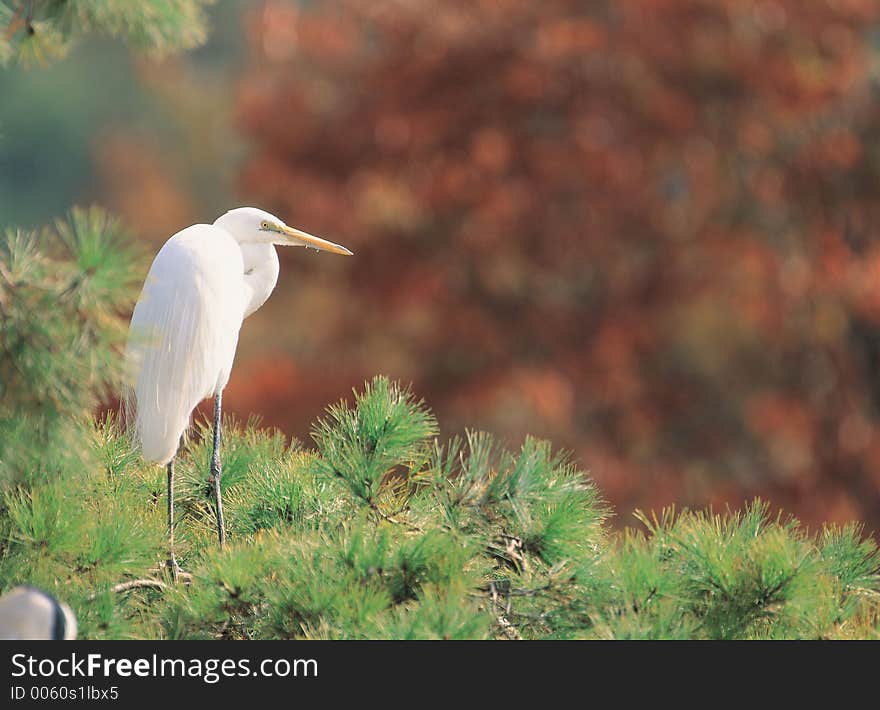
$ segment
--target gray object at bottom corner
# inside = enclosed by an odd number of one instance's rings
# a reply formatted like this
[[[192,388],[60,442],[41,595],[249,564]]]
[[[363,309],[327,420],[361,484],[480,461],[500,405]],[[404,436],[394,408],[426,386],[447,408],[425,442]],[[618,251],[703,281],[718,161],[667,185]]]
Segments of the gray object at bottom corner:
[[[35,587],[19,586],[0,596],[0,640],[72,640],[76,638],[77,632],[76,619],[70,607],[44,591]]]

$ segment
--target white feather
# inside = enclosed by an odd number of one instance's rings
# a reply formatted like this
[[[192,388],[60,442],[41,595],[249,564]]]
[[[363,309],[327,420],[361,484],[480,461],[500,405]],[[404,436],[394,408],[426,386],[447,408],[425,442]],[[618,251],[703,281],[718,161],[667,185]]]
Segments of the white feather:
[[[132,317],[126,353],[126,370],[129,387],[129,409],[133,409],[135,431],[146,460],[164,464],[173,459],[192,412],[201,400],[221,391],[228,381],[248,298],[243,280],[244,268],[241,247],[227,231],[216,226],[200,224],[183,229],[168,240],[154,259]]]
[[[127,386],[124,395],[127,418],[146,460],[164,464],[173,458],[195,407],[202,399],[221,392],[229,380],[242,320],[260,307],[270,295],[278,280],[279,262],[274,245],[301,246],[343,254],[352,254],[346,248],[290,227],[271,214],[250,206],[227,211],[211,225],[193,225],[170,237],[154,259],[132,317],[125,358]]]

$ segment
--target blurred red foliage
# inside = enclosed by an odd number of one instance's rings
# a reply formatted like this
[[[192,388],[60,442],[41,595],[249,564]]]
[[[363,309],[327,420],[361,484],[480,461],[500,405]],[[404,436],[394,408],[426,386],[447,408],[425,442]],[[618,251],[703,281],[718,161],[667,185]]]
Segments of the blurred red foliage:
[[[348,245],[357,255],[350,260],[285,252],[279,291],[243,331],[243,353],[226,401],[303,436],[320,406],[376,372],[411,381],[437,412],[446,435],[470,426],[497,432],[512,443],[529,431],[572,449],[628,521],[633,506],[737,504],[758,493],[812,522],[858,518],[880,528],[880,242],[870,241],[880,204],[880,98],[875,87],[880,4],[867,0],[639,0],[616,2],[497,0],[335,0],[308,5],[270,0],[246,16],[253,57],[238,96],[238,120],[252,147],[242,178],[242,193],[300,227]]]

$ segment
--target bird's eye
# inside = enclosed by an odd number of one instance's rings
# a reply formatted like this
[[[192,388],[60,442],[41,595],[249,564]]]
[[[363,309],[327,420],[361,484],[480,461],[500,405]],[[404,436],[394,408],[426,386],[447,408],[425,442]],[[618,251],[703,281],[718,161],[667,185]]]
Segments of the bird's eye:
[[[260,228],[263,230],[268,230],[270,226],[268,222],[267,221],[263,221],[262,223],[261,221]]]

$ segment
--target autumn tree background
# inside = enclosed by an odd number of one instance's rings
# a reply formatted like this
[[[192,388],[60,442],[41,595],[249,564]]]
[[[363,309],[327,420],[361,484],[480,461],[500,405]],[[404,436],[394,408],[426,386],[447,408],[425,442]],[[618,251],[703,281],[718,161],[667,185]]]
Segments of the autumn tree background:
[[[286,368],[250,367],[278,409],[270,416],[297,429],[303,425],[284,405],[315,389],[315,399],[378,368],[414,381],[453,427],[476,423],[514,438],[530,430],[572,446],[617,506],[738,502],[756,491],[812,520],[854,517],[880,523],[880,440],[877,436],[880,255],[872,239],[878,192],[878,5],[864,2],[600,2],[330,2],[307,9],[272,1],[247,18],[252,64],[239,89],[239,124],[254,146],[241,177],[245,190],[304,225],[352,244],[359,258],[338,266],[285,254],[289,287],[305,313],[320,311],[322,324],[298,325],[285,349],[294,354]],[[309,355],[333,350],[332,375],[321,359]],[[289,305],[278,299],[271,307],[279,318]],[[239,389],[242,407],[257,408]]]
[[[71,78],[0,78],[0,98],[13,83],[47,103],[44,115],[29,114],[27,132],[9,124],[17,107],[0,99],[4,162],[0,206],[26,223],[30,173],[65,146],[92,170],[88,181],[53,178],[60,205],[93,198],[124,216],[152,249],[183,224],[213,219],[232,202],[259,204],[295,225],[352,247],[357,258],[338,261],[287,249],[277,292],[245,326],[226,406],[243,415],[259,411],[266,423],[303,438],[323,405],[379,372],[408,383],[431,403],[446,436],[476,426],[514,444],[529,432],[572,450],[627,525],[634,507],[737,505],[757,494],[809,522],[859,520],[880,529],[880,242],[877,238],[880,5],[862,0],[661,0],[618,3],[550,0],[323,1],[222,2],[212,12],[215,36],[204,50],[159,64],[127,60],[111,67],[100,44],[70,59],[82,87],[95,80],[74,63],[99,57],[110,78],[128,70],[138,81],[98,102],[67,101],[81,133],[49,131],[55,87]]]

